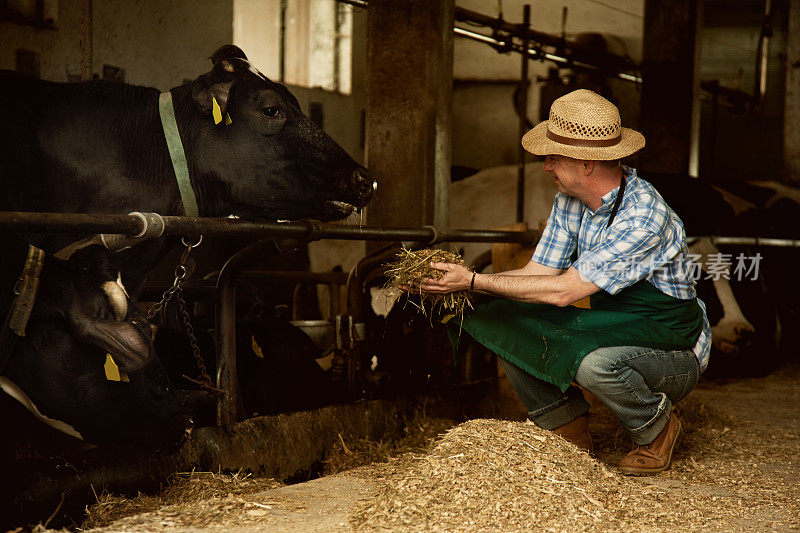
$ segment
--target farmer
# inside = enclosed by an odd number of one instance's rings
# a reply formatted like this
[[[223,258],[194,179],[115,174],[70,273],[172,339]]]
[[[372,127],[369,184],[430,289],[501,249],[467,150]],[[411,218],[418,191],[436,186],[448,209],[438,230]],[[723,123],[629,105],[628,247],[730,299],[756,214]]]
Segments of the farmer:
[[[526,133],[521,142],[530,153],[546,156],[543,169],[552,174],[558,192],[545,229],[530,262],[521,269],[491,274],[476,274],[457,264],[435,263],[431,266],[446,272],[441,280],[424,280],[420,287],[423,292],[444,293],[469,289],[497,297],[480,306],[464,320],[463,326],[473,337],[499,355],[512,385],[529,412],[530,421],[591,452],[593,447],[587,427],[589,404],[573,381],[599,398],[630,432],[634,447],[618,464],[623,474],[651,475],[668,469],[682,426],[671,407],[691,391],[709,360],[710,328],[703,303],[696,297],[682,222],[649,183],[638,177],[635,169],[620,165],[620,161],[646,145],[642,134],[622,126],[617,106],[590,90],[576,90],[554,101],[548,119]],[[589,295],[591,309],[580,309],[569,305]]]

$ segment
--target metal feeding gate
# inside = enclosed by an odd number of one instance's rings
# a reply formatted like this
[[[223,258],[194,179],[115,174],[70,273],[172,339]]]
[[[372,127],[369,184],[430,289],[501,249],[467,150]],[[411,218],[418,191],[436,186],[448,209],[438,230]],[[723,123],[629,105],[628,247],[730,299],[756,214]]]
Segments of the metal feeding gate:
[[[160,236],[179,236],[193,240],[202,235],[267,237],[244,248],[229,258],[220,272],[216,283],[192,287],[199,298],[213,298],[215,302],[216,349],[217,361],[215,387],[222,391],[217,402],[217,425],[235,424],[240,419],[236,362],[236,280],[241,276],[255,280],[283,280],[296,283],[329,285],[332,295],[345,288],[344,306],[331,305],[336,341],[333,372],[345,384],[350,399],[360,398],[364,389],[362,366],[364,359],[365,324],[369,303],[363,296],[364,284],[378,275],[380,267],[404,240],[423,247],[445,242],[469,242],[535,244],[539,233],[533,230],[521,231],[465,230],[424,226],[419,228],[356,226],[323,223],[318,221],[299,221],[287,223],[253,223],[238,219],[218,218],[163,216],[153,213],[138,213],[124,215],[0,212],[0,230],[28,233],[94,234],[102,236],[101,242],[110,248],[129,246]],[[306,243],[322,239],[385,241],[393,242],[396,246],[383,248],[364,256],[350,273],[331,273],[263,271],[247,271],[247,265],[267,254],[278,255],[293,244]],[[751,237],[713,237],[706,237],[716,244],[791,247],[800,247],[800,241]]]
[[[181,236],[190,241],[187,248],[201,235],[267,237],[244,248],[229,258],[220,272],[216,283],[191,287],[197,296],[215,299],[215,315],[217,362],[215,387],[221,391],[217,403],[217,425],[235,424],[240,419],[236,362],[236,280],[243,277],[253,280],[284,280],[296,283],[329,285],[332,295],[345,287],[344,306],[331,305],[336,341],[332,371],[346,386],[350,399],[359,399],[364,388],[362,366],[364,358],[365,324],[369,303],[363,296],[364,283],[375,277],[380,266],[392,256],[401,242],[410,242],[422,247],[447,242],[515,243],[533,245],[539,236],[534,230],[520,231],[464,230],[424,226],[420,228],[355,226],[322,223],[317,221],[299,221],[287,223],[253,223],[237,219],[219,218],[163,216],[153,213],[135,213],[127,215],[0,212],[0,230],[36,234],[48,233],[101,235],[98,241],[112,249],[118,249],[161,236]],[[248,265],[267,254],[277,255],[296,243],[306,243],[321,239],[388,241],[396,244],[378,250],[363,257],[349,274],[333,273],[262,271],[247,271]]]

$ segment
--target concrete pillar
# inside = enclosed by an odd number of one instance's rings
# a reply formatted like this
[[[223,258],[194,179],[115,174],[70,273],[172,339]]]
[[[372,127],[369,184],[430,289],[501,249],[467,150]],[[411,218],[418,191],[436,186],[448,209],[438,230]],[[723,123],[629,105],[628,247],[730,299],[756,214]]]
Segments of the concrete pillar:
[[[367,220],[370,225],[402,226],[447,225],[447,219],[451,156],[451,114],[454,0],[370,0],[367,25],[366,140],[365,158],[367,166],[380,182],[377,193],[367,209]]]
[[[789,14],[786,49],[786,77],[784,109],[783,176],[784,181],[800,181],[800,175],[800,114],[800,1],[791,1],[789,5]]]
[[[692,167],[697,168],[696,152],[699,132],[699,33],[701,21],[701,0],[645,0],[643,56],[643,73],[644,81],[642,89],[640,127],[648,142],[641,155],[639,165],[642,170],[681,173],[688,173]]]

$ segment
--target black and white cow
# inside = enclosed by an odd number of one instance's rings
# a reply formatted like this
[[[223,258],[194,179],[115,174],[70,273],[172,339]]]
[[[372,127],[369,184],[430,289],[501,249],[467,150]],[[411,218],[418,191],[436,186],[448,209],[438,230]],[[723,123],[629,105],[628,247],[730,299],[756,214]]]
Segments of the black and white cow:
[[[771,180],[726,183],[725,187],[741,198],[747,198],[747,205],[743,206],[739,217],[742,221],[743,234],[777,239],[800,240],[800,183],[784,183]],[[800,262],[800,250],[796,247],[771,247],[759,247],[758,252],[762,255],[761,266],[767,297],[776,307],[780,326],[779,345],[783,356],[797,358],[800,354],[800,306],[797,301],[797,297],[800,293],[800,279],[797,275],[797,266]]]
[[[307,218],[326,220],[341,219],[369,201],[377,184],[371,175],[302,112],[297,100],[283,85],[270,81],[253,67],[239,48],[227,44],[212,54],[213,69],[186,84],[170,90],[177,123],[200,216],[239,216],[253,221]],[[0,209],[10,211],[101,213],[156,212],[167,216],[184,212],[159,113],[159,90],[104,81],[68,84],[47,82],[4,70],[0,74],[0,123],[4,124],[0,132]],[[135,295],[140,283],[175,242],[164,240],[123,253],[123,280]],[[35,244],[51,253],[77,239],[73,236],[27,236]]]
[[[132,305],[119,281],[120,275],[112,253],[95,245],[76,252],[67,262],[45,255],[39,278],[38,293],[23,335],[16,337],[6,365],[0,374],[0,389],[20,403],[41,421],[71,436],[93,444],[107,446],[131,446],[148,450],[169,449],[185,440],[190,424],[153,349],[150,328],[144,316]],[[4,280],[0,300],[0,317],[8,316],[14,294],[14,282],[24,266],[28,246],[14,239],[4,239],[4,259],[0,268],[0,280]],[[113,360],[112,376],[106,368],[109,359]]]

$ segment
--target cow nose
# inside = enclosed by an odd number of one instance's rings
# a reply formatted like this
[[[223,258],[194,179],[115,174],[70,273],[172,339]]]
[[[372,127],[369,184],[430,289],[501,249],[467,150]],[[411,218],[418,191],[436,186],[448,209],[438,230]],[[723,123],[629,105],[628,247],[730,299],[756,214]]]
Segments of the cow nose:
[[[194,427],[194,421],[190,418],[184,420],[185,424],[184,430],[182,435],[180,439],[179,446],[181,446],[189,440],[190,440]]]
[[[350,179],[351,190],[356,193],[362,206],[369,200],[374,192],[377,188],[377,182],[365,168],[361,167],[354,170]]]

